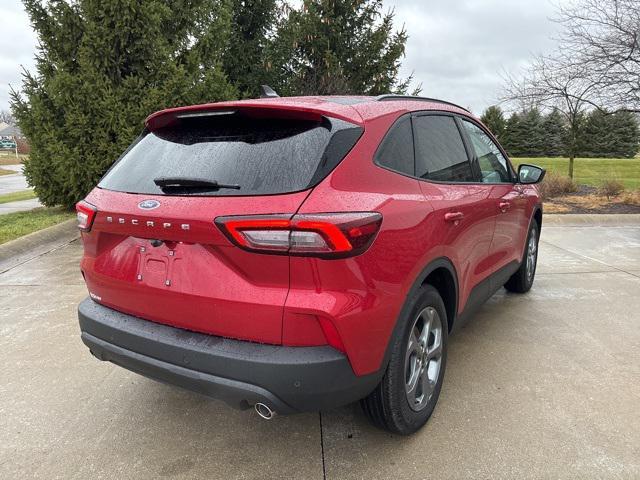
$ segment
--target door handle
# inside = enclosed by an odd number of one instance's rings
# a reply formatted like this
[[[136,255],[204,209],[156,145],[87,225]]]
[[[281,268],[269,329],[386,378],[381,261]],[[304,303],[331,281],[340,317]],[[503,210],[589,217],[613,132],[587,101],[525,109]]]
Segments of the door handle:
[[[449,212],[444,214],[444,220],[448,222],[452,222],[457,225],[461,219],[462,220],[464,218],[464,214],[461,212]]]
[[[503,201],[499,203],[499,207],[502,212],[502,213],[506,213],[509,209],[511,205],[511,203],[507,201]]]

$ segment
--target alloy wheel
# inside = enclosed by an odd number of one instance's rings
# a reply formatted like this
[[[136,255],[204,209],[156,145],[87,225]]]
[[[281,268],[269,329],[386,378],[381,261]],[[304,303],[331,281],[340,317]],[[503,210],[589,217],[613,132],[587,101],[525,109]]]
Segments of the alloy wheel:
[[[435,390],[439,376],[442,360],[442,323],[440,317],[435,309],[429,306],[422,310],[415,319],[409,335],[405,359],[405,389],[407,400],[411,409],[415,411],[419,411],[426,407]]]
[[[526,271],[527,281],[531,282],[535,271],[537,259],[537,231],[533,229],[530,236],[527,247],[526,264]]]

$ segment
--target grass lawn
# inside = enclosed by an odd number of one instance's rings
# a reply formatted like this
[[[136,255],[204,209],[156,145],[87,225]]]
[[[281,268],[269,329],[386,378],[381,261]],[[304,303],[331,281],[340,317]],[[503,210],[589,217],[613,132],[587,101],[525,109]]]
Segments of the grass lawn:
[[[17,172],[11,170],[5,169],[0,168],[0,176],[13,174]]]
[[[23,154],[19,154],[17,159],[15,153],[0,152],[0,165],[11,165],[23,163],[23,161],[28,155]]]
[[[18,201],[26,200],[36,198],[36,193],[32,190],[25,190],[6,194],[0,194],[0,204],[11,202]]]
[[[574,160],[574,179],[576,183],[599,187],[602,181],[608,179],[615,179],[620,181],[629,189],[640,189],[640,158],[636,158],[630,159],[579,158]],[[521,163],[528,163],[540,166],[551,172],[561,175],[568,175],[569,159],[560,157],[554,158],[547,157],[531,158],[517,157],[511,159],[515,166]]]
[[[54,225],[74,217],[75,213],[59,208],[39,208],[30,211],[4,214],[0,216],[0,244],[7,242],[14,239],[44,228]]]

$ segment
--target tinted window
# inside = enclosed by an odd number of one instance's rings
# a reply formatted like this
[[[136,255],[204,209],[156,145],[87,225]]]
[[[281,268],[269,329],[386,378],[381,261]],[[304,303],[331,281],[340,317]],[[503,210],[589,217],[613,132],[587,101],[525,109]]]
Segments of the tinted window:
[[[474,180],[471,168],[463,142],[453,117],[438,115],[419,116],[413,119],[416,155],[416,175],[421,178],[446,182],[470,182]]]
[[[497,146],[489,136],[480,128],[469,121],[463,120],[464,127],[468,135],[476,155],[482,175],[482,182],[487,183],[511,182],[508,165],[506,160]]]
[[[403,117],[394,124],[383,140],[376,155],[376,162],[380,165],[396,171],[414,176],[414,160],[413,137],[410,115]]]
[[[255,195],[294,192],[308,188],[326,176],[353,146],[362,132],[360,128],[342,121],[325,119],[320,122],[295,119],[253,118],[237,114],[230,115],[181,119],[177,124],[144,134],[104,177],[98,186],[105,189],[144,194],[163,194],[162,190],[153,182],[156,177],[182,177],[215,181],[221,184],[239,185],[240,189],[221,188],[217,190],[186,192],[202,195]]]

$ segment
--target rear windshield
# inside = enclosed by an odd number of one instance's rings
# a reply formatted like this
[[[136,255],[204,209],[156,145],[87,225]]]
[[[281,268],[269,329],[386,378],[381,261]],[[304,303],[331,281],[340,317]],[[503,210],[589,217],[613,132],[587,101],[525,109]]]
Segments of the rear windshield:
[[[156,178],[184,178],[202,180],[223,185],[236,185],[240,188],[196,189],[184,189],[179,195],[229,196],[234,195],[259,195],[295,192],[312,187],[325,177],[342,159],[355,144],[362,132],[361,128],[341,120],[324,118],[320,121],[293,119],[255,118],[236,113],[228,115],[179,119],[177,124],[150,132],[146,131],[105,175],[98,186],[105,189],[139,194],[177,194],[164,191],[153,182]]]

